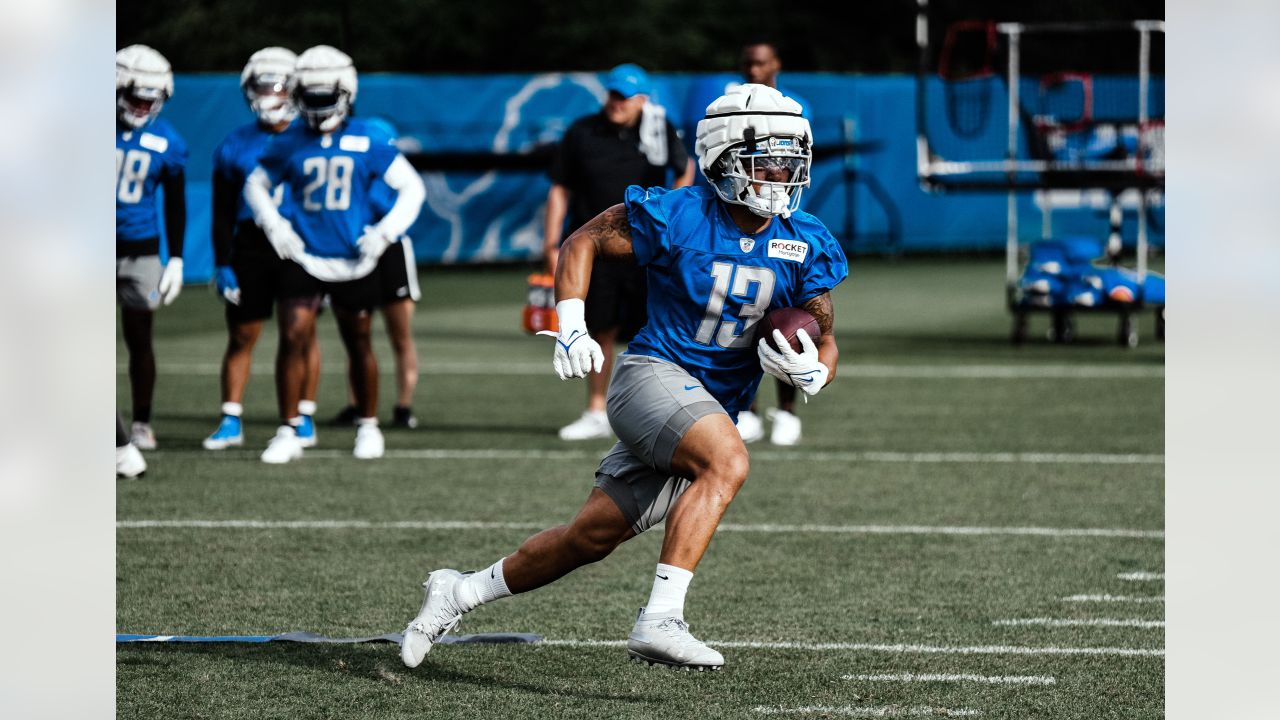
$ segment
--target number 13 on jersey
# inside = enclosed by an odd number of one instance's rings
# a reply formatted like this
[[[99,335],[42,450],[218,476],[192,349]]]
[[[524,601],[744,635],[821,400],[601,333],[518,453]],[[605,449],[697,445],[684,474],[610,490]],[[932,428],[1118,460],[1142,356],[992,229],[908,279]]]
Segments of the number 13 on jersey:
[[[722,348],[745,348],[751,345],[751,330],[767,311],[772,298],[776,280],[773,270],[766,267],[738,265],[727,262],[714,262],[711,274],[714,282],[703,319],[699,326],[695,339],[699,344],[710,345],[713,341]],[[723,319],[724,304],[729,295],[745,300],[736,319]]]

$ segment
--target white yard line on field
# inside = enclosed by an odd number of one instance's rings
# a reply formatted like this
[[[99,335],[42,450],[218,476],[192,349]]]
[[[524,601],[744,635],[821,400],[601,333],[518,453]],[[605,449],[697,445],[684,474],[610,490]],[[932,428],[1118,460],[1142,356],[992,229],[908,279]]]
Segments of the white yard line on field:
[[[775,650],[802,650],[820,652],[874,652],[906,654],[983,655],[1062,656],[1112,656],[1135,657],[1164,657],[1165,650],[1160,648],[999,646],[941,646],[902,644],[826,643],[736,641],[705,640],[707,645],[717,648]],[[541,645],[572,647],[624,647],[628,642],[624,640],[544,640]]]
[[[1163,539],[1164,531],[1150,530],[1095,528],[981,527],[892,525],[742,524],[726,523],[719,526],[718,533],[802,534],[808,533],[847,534],[1001,536],[1093,537]],[[334,519],[284,520],[125,519],[116,522],[117,529],[148,529],[165,528],[188,529],[240,529],[325,530],[348,529],[388,530],[538,530],[551,527],[556,523],[437,520],[403,521],[378,521]]]
[[[758,450],[749,452],[752,460],[789,462],[799,460],[841,463],[869,462],[873,463],[1042,464],[1121,465],[1162,465],[1166,459],[1160,454],[1046,453],[898,452],[814,451],[808,452]],[[416,449],[388,449],[384,457],[390,459],[431,460],[544,460],[557,461],[599,459],[601,451],[480,448],[475,449],[420,448]],[[199,456],[211,459],[240,460],[258,459],[261,450],[233,450],[211,451],[193,448],[150,452],[148,456],[163,457],[167,455]],[[352,458],[350,451],[335,449],[308,449],[303,458],[340,459]]]
[[[760,706],[753,708],[754,712],[764,715],[789,715],[794,714],[867,718],[892,717],[975,717],[983,714],[978,710],[963,708],[954,709],[928,706],[822,706],[778,707]]]
[[[1164,603],[1166,599],[1162,596],[1118,596],[1106,594],[1084,594],[1080,595],[1072,595],[1061,599],[1065,602],[1143,603]]]
[[[1001,684],[1014,685],[1055,685],[1056,679],[1051,676],[985,676],[973,674],[921,674],[905,673],[903,674],[850,674],[841,676],[842,680],[873,682],[935,683],[940,682],[954,682],[959,683],[968,682],[997,685]]]
[[[965,365],[945,366],[923,365],[880,365],[840,364],[836,370],[843,376],[878,379],[1102,379],[1162,378],[1166,375],[1163,366],[1142,366],[1098,364],[1090,365]],[[447,375],[543,376],[550,378],[554,373],[549,359],[545,362],[480,363],[425,363],[420,366],[420,376]],[[186,375],[215,376],[221,374],[219,363],[190,363],[172,362],[157,365],[157,373],[165,375]],[[269,375],[275,371],[270,363],[254,363],[251,369],[254,374]],[[339,365],[326,364],[321,372],[326,375],[346,375],[346,370]],[[117,364],[117,374],[127,374],[127,364]],[[383,374],[392,374],[395,369],[384,363]]]
[[[1160,628],[1166,627],[1164,620],[1118,619],[1107,619],[1101,618],[1079,619],[1031,618],[1023,619],[1008,619],[996,620],[991,623],[997,626],[1035,626],[1058,627],[1096,626],[1107,627]]]
[[[1150,572],[1127,572],[1118,574],[1117,578],[1122,580],[1139,582],[1148,581],[1162,581],[1164,578],[1164,573]]]

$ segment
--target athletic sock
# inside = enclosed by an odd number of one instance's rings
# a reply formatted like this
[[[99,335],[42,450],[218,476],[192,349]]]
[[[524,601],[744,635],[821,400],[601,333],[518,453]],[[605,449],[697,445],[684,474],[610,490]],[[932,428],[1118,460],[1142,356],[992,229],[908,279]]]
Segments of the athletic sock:
[[[146,424],[150,424],[152,409],[150,406],[142,406],[134,408],[133,413],[132,421]]]
[[[513,595],[506,585],[503,569],[504,557],[489,567],[466,576],[456,586],[454,598],[461,612],[467,612],[482,604]]]
[[[291,427],[296,431],[301,425],[304,419],[300,415],[287,419],[287,425]]]
[[[659,563],[656,567],[654,583],[645,611],[645,615],[672,614],[683,619],[684,599],[693,576],[691,571],[665,564]]]
[[[369,417],[357,418],[354,423],[358,426],[370,425],[374,426],[378,426],[378,420],[375,415],[374,417]]]
[[[243,407],[241,403],[231,402],[224,402],[221,406],[221,411],[223,415],[240,418],[243,411]]]
[[[305,416],[314,416],[317,411],[317,403],[313,400],[300,400],[297,409],[298,413]]]

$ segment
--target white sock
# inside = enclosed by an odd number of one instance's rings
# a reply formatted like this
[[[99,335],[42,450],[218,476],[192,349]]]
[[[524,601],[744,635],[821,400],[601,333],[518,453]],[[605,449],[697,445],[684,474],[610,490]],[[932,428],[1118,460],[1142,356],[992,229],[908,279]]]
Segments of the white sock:
[[[221,411],[223,415],[238,417],[242,416],[243,408],[241,403],[229,402],[224,402],[221,407]]]
[[[300,427],[303,421],[301,416],[296,416],[287,420],[287,425],[295,429],[295,430]]]
[[[305,416],[315,416],[317,409],[317,403],[313,400],[300,400],[297,409],[298,413]]]
[[[455,588],[455,600],[461,612],[467,612],[483,604],[512,595],[506,584],[503,569],[504,557],[489,567],[466,576]]]
[[[356,418],[356,425],[359,426],[370,425],[376,427],[378,426],[378,419],[375,417],[367,417],[363,418]]]
[[[693,576],[691,571],[665,564],[659,563],[656,567],[654,583],[648,602],[645,607],[645,614],[672,614],[683,619],[684,599]]]

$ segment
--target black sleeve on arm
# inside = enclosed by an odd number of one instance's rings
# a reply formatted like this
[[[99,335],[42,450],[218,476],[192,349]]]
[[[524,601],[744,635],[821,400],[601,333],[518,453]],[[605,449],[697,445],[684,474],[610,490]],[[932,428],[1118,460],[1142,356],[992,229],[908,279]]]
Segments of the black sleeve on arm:
[[[164,194],[164,205],[165,227],[168,241],[169,257],[182,257],[186,218],[185,191],[185,175],[183,171],[179,170],[167,176],[163,180]]]
[[[689,158],[682,139],[673,123],[668,118],[667,123],[668,166],[674,170],[677,176],[685,172],[687,162]]]
[[[238,199],[244,188],[225,178],[221,173],[215,172],[213,176],[212,191],[212,241],[215,266],[229,266],[232,258],[234,225],[238,206]]]

